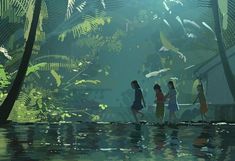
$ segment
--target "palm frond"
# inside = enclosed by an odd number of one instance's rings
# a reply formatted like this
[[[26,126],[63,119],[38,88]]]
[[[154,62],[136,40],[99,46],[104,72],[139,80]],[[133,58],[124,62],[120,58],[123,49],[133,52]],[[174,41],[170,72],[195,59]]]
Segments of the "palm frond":
[[[72,58],[67,56],[61,55],[47,55],[49,56],[44,56],[36,58],[33,62],[33,64],[47,63],[42,66],[38,67],[41,69],[39,70],[47,71],[63,69],[71,71],[77,71],[77,72],[82,70],[91,63],[91,59],[89,58],[84,58],[80,59]],[[48,61],[49,60],[51,61]]]
[[[10,4],[16,9],[15,13],[17,16],[21,16],[25,15],[28,9],[30,3],[34,3],[34,1],[32,0],[9,0]]]
[[[81,35],[85,35],[93,31],[96,31],[100,26],[104,26],[105,24],[109,24],[111,21],[111,17],[101,14],[94,17],[92,16],[86,16],[84,22],[78,24],[69,29],[66,30],[59,35],[59,40],[62,41],[66,38],[68,34],[72,33],[73,37],[76,38],[80,37]]]
[[[75,3],[76,0],[68,0],[67,6],[66,19],[69,19],[70,18],[72,14],[74,9]]]

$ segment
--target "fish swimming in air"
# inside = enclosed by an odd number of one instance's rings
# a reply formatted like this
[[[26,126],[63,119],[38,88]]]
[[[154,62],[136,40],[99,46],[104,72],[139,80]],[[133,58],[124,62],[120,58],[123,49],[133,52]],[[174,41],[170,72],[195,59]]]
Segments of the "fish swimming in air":
[[[202,22],[203,26],[205,27],[213,33],[215,37],[215,40],[217,40],[214,30],[205,22]]]
[[[170,26],[169,22],[165,19],[163,19],[164,22],[169,28]]]
[[[171,9],[167,6],[167,5],[165,1],[163,1],[164,8],[168,11]]]
[[[192,68],[196,65],[193,65],[189,66],[183,69],[186,70],[187,70]]]
[[[186,31],[183,23],[180,17],[178,16],[176,16],[176,20],[179,22],[183,29],[186,34]]]
[[[179,0],[169,0],[170,2],[174,2],[181,5],[182,7],[183,5],[183,3]]]
[[[196,38],[197,36],[195,34],[191,33],[187,33],[187,37],[190,38]]]
[[[169,79],[174,80],[178,80],[178,78],[176,77],[172,77]]]
[[[4,54],[4,55],[7,59],[12,60],[12,58],[9,54],[7,49],[5,48],[3,47],[5,46],[1,46],[0,48],[0,52]]]
[[[163,46],[159,49],[159,52],[166,52],[170,50],[168,49]]]
[[[185,19],[182,21],[186,24],[190,24],[194,26],[199,29],[201,28],[196,22],[191,20]]]
[[[157,76],[162,73],[166,72],[170,70],[170,68],[163,68],[165,69],[161,69],[157,71],[151,72],[145,75],[146,78],[148,78],[152,77]]]
[[[104,9],[106,8],[106,5],[104,0],[101,0],[101,3]]]

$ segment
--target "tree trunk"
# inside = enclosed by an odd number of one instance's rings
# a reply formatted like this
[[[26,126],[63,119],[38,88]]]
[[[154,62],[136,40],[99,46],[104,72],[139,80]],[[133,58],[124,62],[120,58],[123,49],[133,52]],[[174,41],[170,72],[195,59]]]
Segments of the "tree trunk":
[[[42,0],[35,0],[35,6],[32,21],[29,33],[28,38],[26,42],[24,53],[15,79],[6,98],[2,104],[0,108],[0,120],[1,122],[5,122],[8,118],[16,100],[17,99],[21,89],[27,70],[29,62],[32,52],[33,47],[35,40],[39,17],[41,9],[41,4]]]
[[[218,0],[216,0],[216,2],[213,0],[211,0],[213,5],[212,6],[213,13],[214,17],[215,29],[215,33],[217,38],[217,42],[219,51],[219,53],[223,67],[225,76],[231,93],[234,101],[235,101],[235,79],[233,75],[232,71],[230,67],[228,59],[227,59],[225,46],[223,40],[221,27],[220,23],[219,8],[218,4]],[[213,3],[214,2],[216,3]]]

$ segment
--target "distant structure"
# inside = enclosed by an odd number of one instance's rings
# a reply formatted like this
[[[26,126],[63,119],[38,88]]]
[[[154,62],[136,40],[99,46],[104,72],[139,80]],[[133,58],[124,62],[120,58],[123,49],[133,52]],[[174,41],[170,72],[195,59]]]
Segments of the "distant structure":
[[[194,75],[202,80],[206,92],[207,98],[208,103],[211,103],[217,105],[225,105],[234,104],[235,102],[234,102],[228,86],[221,61],[219,55],[217,55],[204,63],[198,68],[194,71]],[[229,61],[231,69],[233,72],[234,77],[235,75],[235,46],[233,46],[233,47],[227,50],[227,57]]]

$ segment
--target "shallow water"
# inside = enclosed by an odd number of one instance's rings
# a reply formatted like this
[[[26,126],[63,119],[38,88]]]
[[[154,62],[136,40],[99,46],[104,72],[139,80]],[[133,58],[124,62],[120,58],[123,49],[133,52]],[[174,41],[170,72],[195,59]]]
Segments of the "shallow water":
[[[235,126],[223,125],[205,126],[207,125],[195,126],[161,127],[153,125],[117,124],[119,123],[108,124],[84,123],[74,123],[50,124],[46,123],[24,124],[11,123],[0,128],[0,160],[48,160],[95,161],[108,160],[120,161],[122,160],[127,161],[131,160],[135,161],[167,160],[192,161],[196,160],[200,161],[207,160],[220,161],[224,160],[229,161],[235,160],[235,142],[234,138]]]

